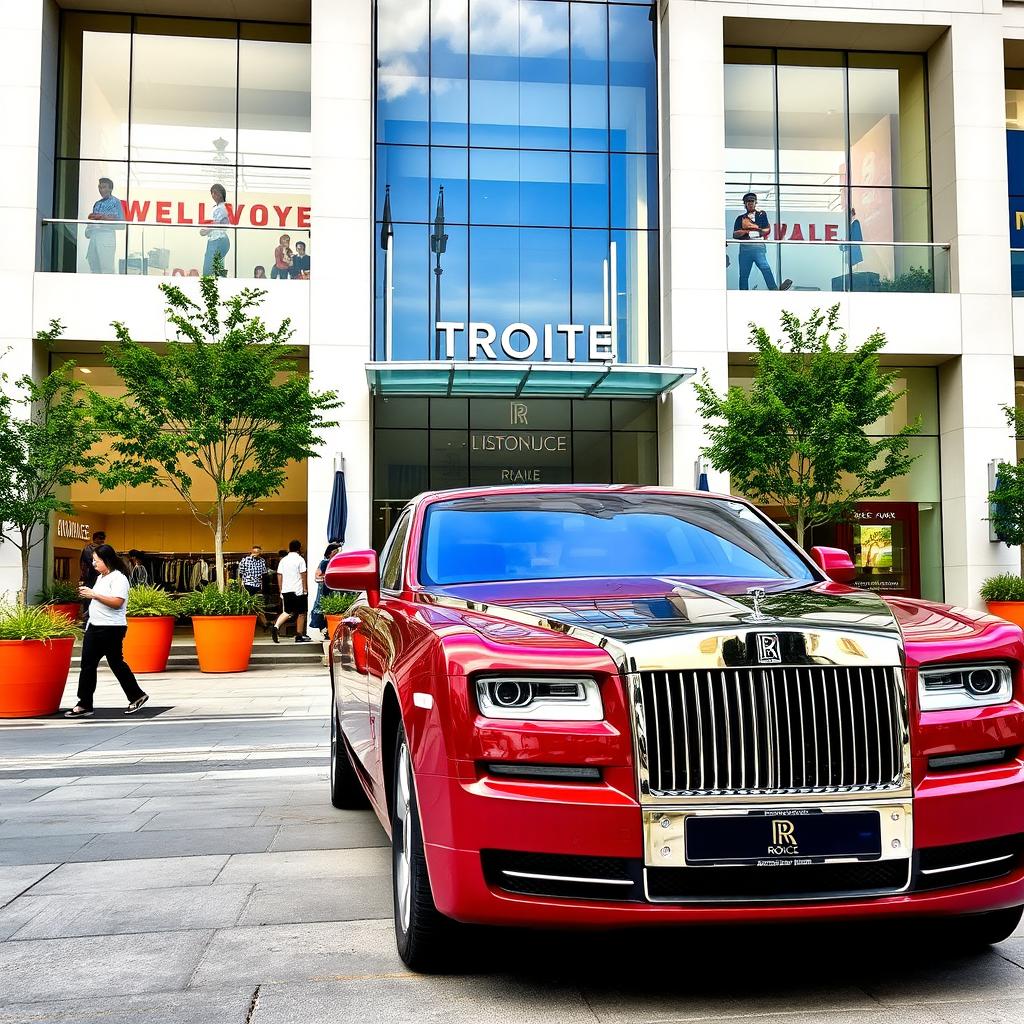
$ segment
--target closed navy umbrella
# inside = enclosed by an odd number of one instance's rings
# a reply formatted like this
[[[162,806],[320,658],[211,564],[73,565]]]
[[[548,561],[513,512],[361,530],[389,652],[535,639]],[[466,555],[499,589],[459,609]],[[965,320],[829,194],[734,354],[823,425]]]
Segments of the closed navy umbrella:
[[[347,524],[347,500],[344,470],[338,469],[334,475],[334,480],[329,509],[327,528],[328,541],[332,543],[344,543]]]

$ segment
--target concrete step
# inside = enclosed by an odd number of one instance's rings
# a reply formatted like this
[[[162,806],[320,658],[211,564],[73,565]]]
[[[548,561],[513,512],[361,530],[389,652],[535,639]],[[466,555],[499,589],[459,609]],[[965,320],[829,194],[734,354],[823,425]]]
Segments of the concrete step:
[[[316,641],[306,644],[296,644],[292,638],[282,638],[280,645],[274,645],[271,641],[258,638],[253,646],[250,661],[252,667],[272,667],[276,665],[300,665],[319,666],[323,653],[322,644]],[[194,669],[198,667],[198,658],[194,642],[180,641],[175,640],[172,644],[168,662],[168,671],[183,669]],[[73,668],[80,666],[80,645],[76,645],[71,662]]]

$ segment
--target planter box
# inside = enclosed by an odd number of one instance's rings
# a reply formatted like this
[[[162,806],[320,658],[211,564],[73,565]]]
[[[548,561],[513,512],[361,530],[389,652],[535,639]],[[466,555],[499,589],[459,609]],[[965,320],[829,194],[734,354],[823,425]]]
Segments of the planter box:
[[[1020,626],[1024,627],[1024,601],[987,601],[987,608],[990,614],[1003,618]]]
[[[248,667],[254,638],[257,618],[255,614],[238,616],[193,616],[192,620],[200,671],[212,673],[229,673],[245,671]]]
[[[171,647],[175,622],[175,616],[127,616],[128,627],[123,647],[124,658],[135,674],[161,673],[165,671]]]
[[[76,622],[82,610],[81,604],[74,602],[68,602],[66,603],[57,603],[44,606],[49,614],[56,616],[63,616],[73,623]]]
[[[58,711],[69,673],[74,643],[74,637],[63,637],[51,640],[0,640],[0,718],[15,718],[51,715]]]
[[[325,614],[327,640],[330,642],[333,638],[335,631],[346,616],[345,614]]]

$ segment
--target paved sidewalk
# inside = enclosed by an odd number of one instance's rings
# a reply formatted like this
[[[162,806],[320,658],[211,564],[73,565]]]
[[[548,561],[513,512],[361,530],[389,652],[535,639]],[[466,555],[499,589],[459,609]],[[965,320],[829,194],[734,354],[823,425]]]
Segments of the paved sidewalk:
[[[97,705],[115,710],[108,719],[0,723],[0,1024],[308,1024],[330,1022],[465,1024],[642,1024],[672,1021],[748,1021],[758,1024],[1019,1024],[1024,1020],[1024,931],[992,951],[957,960],[921,950],[911,934],[897,928],[640,932],[624,934],[479,933],[475,958],[462,978],[409,975],[393,951],[387,840],[370,812],[339,812],[329,805],[326,778],[328,689],[322,670],[298,666],[219,677],[184,671],[148,678],[151,717],[123,718],[123,698],[109,675],[102,676]]]

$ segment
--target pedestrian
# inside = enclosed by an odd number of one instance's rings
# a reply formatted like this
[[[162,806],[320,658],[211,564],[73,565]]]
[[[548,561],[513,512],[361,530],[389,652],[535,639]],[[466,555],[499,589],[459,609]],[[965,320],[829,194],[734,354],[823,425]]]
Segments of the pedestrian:
[[[775,279],[766,254],[766,246],[763,240],[768,238],[771,232],[770,224],[766,212],[757,209],[757,194],[751,191],[743,196],[745,212],[737,216],[734,224],[733,237],[744,242],[739,247],[739,290],[747,290],[752,266],[757,266],[760,271],[769,290],[788,290],[792,285],[792,280],[787,279],[782,282],[781,288],[776,285]]]
[[[293,539],[289,544],[288,554],[279,562],[277,569],[278,584],[282,597],[283,610],[270,630],[274,644],[279,643],[279,629],[294,616],[296,622],[295,643],[311,642],[311,638],[304,631],[308,601],[307,594],[307,565],[301,554],[301,542]]]
[[[295,244],[295,252],[292,259],[290,275],[292,279],[309,279],[310,275],[310,256],[306,251],[306,243],[298,240]]]
[[[199,234],[207,237],[207,246],[204,258],[203,276],[211,276],[214,272],[214,258],[219,252],[224,262],[219,276],[227,277],[226,258],[231,245],[228,236],[222,225],[229,225],[230,220],[226,207],[226,189],[221,183],[214,183],[209,190],[215,204],[211,215],[214,226],[201,228]]]
[[[268,566],[262,555],[262,549],[260,545],[253,545],[249,554],[241,559],[238,564],[238,577],[246,591],[252,595],[262,597],[263,589],[263,579],[268,570]],[[267,630],[267,621],[261,609],[257,614],[261,627]]]
[[[80,569],[79,584],[90,588],[94,585],[99,575],[94,566],[93,556],[96,549],[106,541],[105,531],[97,531],[92,534],[92,540],[84,546],[80,554]],[[83,601],[83,623],[87,625],[88,615],[88,601]]]
[[[124,209],[120,200],[113,195],[113,180],[107,177],[100,177],[98,181],[98,190],[101,198],[95,202],[87,219],[96,223],[89,224],[84,231],[84,235],[89,241],[86,257],[91,273],[98,274],[113,274],[116,249],[116,232],[124,230],[124,226],[110,223],[124,221]]]
[[[320,609],[320,604],[327,588],[325,582],[325,570],[332,557],[341,549],[341,545],[336,543],[330,543],[325,550],[324,556],[316,569],[314,579],[318,586],[317,593],[310,616],[310,626],[322,631],[322,637],[325,659],[327,655],[327,645],[330,639],[327,633],[327,621]]]
[[[126,610],[130,586],[127,569],[112,546],[102,542],[95,550],[92,557],[97,578],[94,586],[79,586],[79,596],[89,601],[88,623],[83,640],[78,687],[78,702],[72,710],[65,712],[65,718],[84,718],[93,716],[93,701],[97,683],[97,668],[101,659],[105,658],[129,701],[125,715],[135,714],[150,698],[141,688],[123,656],[123,643],[127,630]]]

